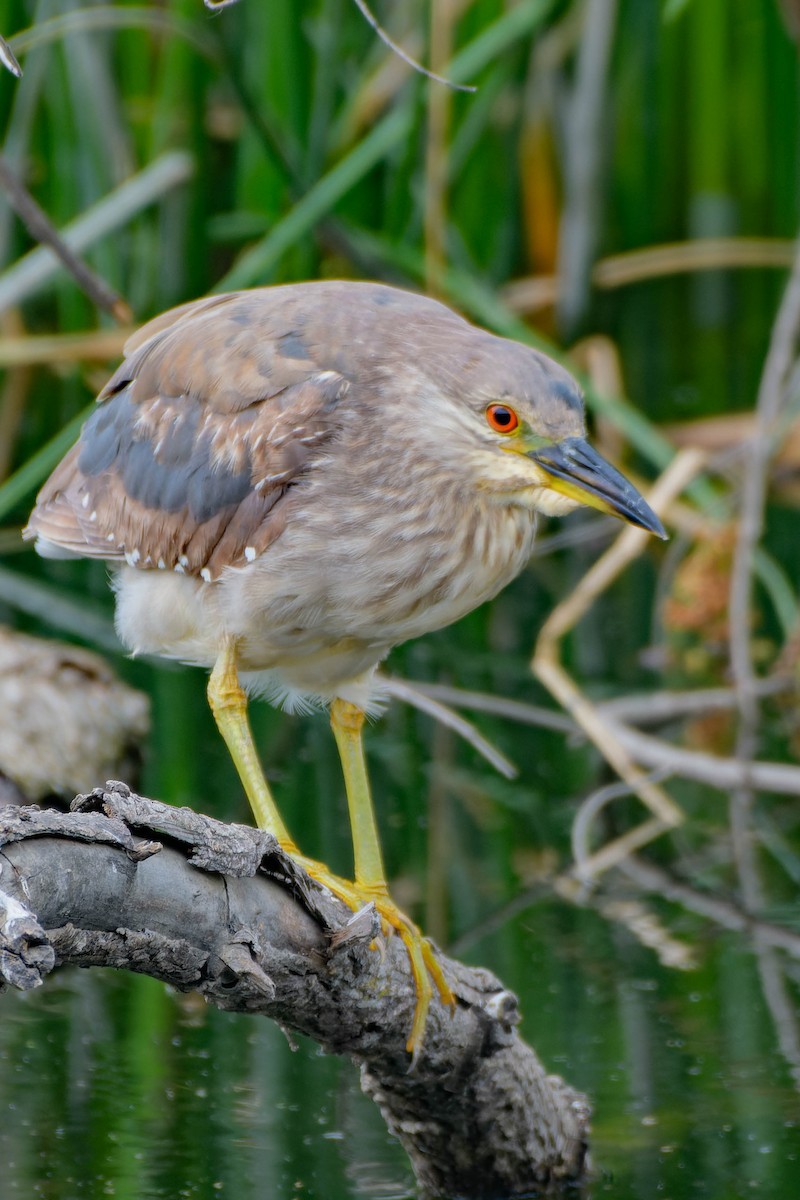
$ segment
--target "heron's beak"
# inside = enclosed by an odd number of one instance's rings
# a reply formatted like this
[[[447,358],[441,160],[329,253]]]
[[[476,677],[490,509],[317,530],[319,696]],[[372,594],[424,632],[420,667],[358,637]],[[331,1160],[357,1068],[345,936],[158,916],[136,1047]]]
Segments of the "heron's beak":
[[[668,538],[662,523],[632,484],[603,458],[583,438],[573,437],[531,452],[529,456],[548,476],[547,482],[552,489],[581,503],[618,517],[663,539]]]

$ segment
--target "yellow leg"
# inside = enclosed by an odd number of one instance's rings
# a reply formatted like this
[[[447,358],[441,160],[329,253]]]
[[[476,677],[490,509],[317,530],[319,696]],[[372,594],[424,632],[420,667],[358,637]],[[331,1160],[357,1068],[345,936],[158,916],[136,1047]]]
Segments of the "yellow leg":
[[[275,803],[255,749],[247,715],[247,698],[238,679],[236,642],[228,638],[222,648],[209,680],[208,699],[218,728],[227,746],[251,806],[258,827],[273,834],[284,851],[304,867],[308,874],[355,910],[365,903],[364,897],[357,893],[354,884],[335,875],[323,864],[301,854],[286,828]]]
[[[421,1048],[432,990],[431,978],[443,1004],[454,1006],[455,1000],[431,946],[418,929],[389,897],[363,751],[362,731],[365,718],[363,712],[350,702],[336,699],[331,706],[331,723],[342,763],[353,838],[355,869],[354,894],[373,901],[382,919],[398,933],[408,953],[417,996],[415,1011],[407,1048],[413,1056]]]
[[[252,808],[258,827],[273,834],[286,852],[295,853],[296,849],[279,814],[256,752],[247,715],[247,698],[239,682],[237,667],[237,652],[235,640],[228,638],[224,643],[210,677],[208,685],[208,699],[218,728],[227,746]]]
[[[407,1050],[414,1056],[422,1046],[433,981],[443,1003],[452,1006],[456,1002],[430,944],[388,896],[362,746],[363,713],[353,705],[337,699],[331,707],[331,721],[342,761],[353,836],[356,881],[351,883],[333,874],[325,865],[300,855],[278,812],[255,749],[247,715],[247,699],[238,679],[236,642],[226,638],[208,682],[208,698],[215,720],[234,762],[259,827],[273,834],[283,849],[304,867],[309,875],[355,910],[372,900],[383,922],[398,933],[409,955],[417,999]]]
[[[283,849],[302,865],[308,874],[355,910],[365,903],[364,897],[356,892],[354,884],[335,875],[323,864],[301,854],[288,832],[275,803],[255,749],[247,715],[247,698],[238,679],[236,642],[233,638],[225,640],[208,682],[208,700],[218,728],[227,746],[251,806],[258,827],[273,834]]]
[[[352,834],[356,885],[368,890],[374,887],[378,895],[385,894],[387,890],[378,834],[371,797],[364,755],[362,734],[365,717],[363,711],[349,702],[338,699],[331,704],[331,725],[340,755],[345,782]]]

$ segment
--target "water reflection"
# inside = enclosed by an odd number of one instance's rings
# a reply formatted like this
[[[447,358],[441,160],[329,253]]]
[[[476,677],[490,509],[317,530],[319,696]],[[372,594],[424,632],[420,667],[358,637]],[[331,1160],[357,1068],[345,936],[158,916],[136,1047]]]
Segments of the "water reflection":
[[[217,1196],[398,1200],[414,1191],[406,1160],[359,1089],[353,1065],[324,1057],[307,1041],[294,1048],[270,1022],[217,1012],[145,978],[75,970],[63,973],[34,995],[4,995],[0,1031],[0,1198],[40,1196],[55,1200],[107,1195],[143,1200]],[[473,952],[474,959],[501,967],[519,990],[527,1033],[549,1065],[592,1095],[595,1107],[594,1154],[598,1175],[585,1194],[635,1200],[657,1197],[792,1197],[800,1179],[799,1103],[767,1018],[753,959],[732,936],[705,947],[701,968],[691,973],[669,971],[594,914],[549,901],[521,915]]]

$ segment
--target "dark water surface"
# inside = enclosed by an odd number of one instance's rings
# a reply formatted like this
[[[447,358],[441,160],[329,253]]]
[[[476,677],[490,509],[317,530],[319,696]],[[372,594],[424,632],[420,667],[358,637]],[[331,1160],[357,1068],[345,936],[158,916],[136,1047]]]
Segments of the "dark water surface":
[[[353,1064],[326,1058],[305,1040],[294,1052],[270,1022],[213,1011],[193,997],[174,996],[154,980],[70,969],[33,995],[3,997],[0,1034],[0,1197],[118,1196],[139,1200],[209,1197],[395,1198],[413,1194],[412,1180],[402,1151],[385,1132],[376,1110],[361,1094]],[[800,1103],[762,999],[754,958],[727,934],[702,947],[703,965],[691,973],[668,970],[594,914],[547,901],[527,910],[471,949],[469,957],[496,968],[521,996],[526,1033],[548,1065],[591,1094],[595,1106],[594,1151],[597,1175],[584,1194],[628,1200],[761,1197],[787,1200],[800,1194]]]

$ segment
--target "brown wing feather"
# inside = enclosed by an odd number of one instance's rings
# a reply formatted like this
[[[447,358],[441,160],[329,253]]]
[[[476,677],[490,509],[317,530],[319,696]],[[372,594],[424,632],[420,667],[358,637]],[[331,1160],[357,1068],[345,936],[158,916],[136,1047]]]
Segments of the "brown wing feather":
[[[140,568],[172,568],[213,580],[228,565],[241,565],[264,551],[284,527],[281,501],[288,489],[311,465],[334,428],[336,404],[349,385],[342,375],[326,368],[319,348],[306,333],[300,305],[280,302],[275,293],[292,289],[269,289],[204,300],[159,316],[130,340],[127,357],[99,397],[98,407],[82,431],[81,437],[42,489],[26,533],[83,556],[126,561]]]

